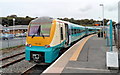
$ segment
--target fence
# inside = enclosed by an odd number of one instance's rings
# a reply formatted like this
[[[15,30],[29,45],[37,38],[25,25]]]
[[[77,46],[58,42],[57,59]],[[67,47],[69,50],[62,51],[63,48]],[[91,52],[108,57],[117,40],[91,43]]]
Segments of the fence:
[[[120,23],[119,23],[115,25],[114,28],[114,38],[115,44],[119,51],[120,49]]]
[[[12,47],[16,46],[23,45],[25,44],[26,38],[13,38],[15,39],[2,40],[0,40],[0,45],[1,43],[0,48],[1,49]]]

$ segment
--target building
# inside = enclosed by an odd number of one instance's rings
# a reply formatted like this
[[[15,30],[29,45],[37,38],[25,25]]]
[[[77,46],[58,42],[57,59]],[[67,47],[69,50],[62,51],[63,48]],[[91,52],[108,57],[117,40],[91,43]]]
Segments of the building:
[[[26,25],[19,25],[13,26],[5,27],[1,25],[0,26],[0,33],[5,33],[12,34],[23,33],[27,31],[28,26]]]

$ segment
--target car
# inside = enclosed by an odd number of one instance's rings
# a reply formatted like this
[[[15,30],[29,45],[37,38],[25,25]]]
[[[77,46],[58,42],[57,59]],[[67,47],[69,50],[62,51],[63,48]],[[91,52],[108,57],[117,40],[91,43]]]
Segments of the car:
[[[3,35],[4,34],[0,33],[0,41],[2,39]]]
[[[14,35],[16,36],[14,37],[26,37],[26,33],[18,33]]]
[[[21,33],[21,36],[19,37],[26,37],[26,33]]]
[[[4,34],[1,36],[3,40],[13,39],[15,36],[14,34]]]
[[[19,33],[15,34],[15,37],[20,37],[21,35],[22,34]]]

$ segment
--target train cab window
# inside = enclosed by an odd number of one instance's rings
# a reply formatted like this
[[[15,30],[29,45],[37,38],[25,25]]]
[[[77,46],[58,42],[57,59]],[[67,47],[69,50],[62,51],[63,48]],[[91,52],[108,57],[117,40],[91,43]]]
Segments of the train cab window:
[[[35,35],[38,36],[40,34],[38,30],[39,30],[39,26],[30,26],[29,32],[29,36]]]
[[[46,23],[42,24],[30,24],[29,35],[30,36],[34,36],[32,35],[39,36],[43,36],[43,35],[47,37],[50,36],[50,31],[52,24],[50,23]]]
[[[61,34],[61,40],[63,40],[63,28],[61,26],[60,30]]]
[[[29,25],[28,36],[33,36],[44,37],[42,36],[49,37],[50,36],[51,26],[52,28],[52,23],[53,19],[48,17],[40,17],[42,18],[38,18],[36,19],[31,21]]]

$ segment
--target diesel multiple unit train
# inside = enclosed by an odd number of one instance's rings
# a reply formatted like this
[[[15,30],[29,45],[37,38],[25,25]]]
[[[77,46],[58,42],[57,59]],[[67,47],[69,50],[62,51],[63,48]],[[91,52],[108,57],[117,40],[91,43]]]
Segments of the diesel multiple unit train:
[[[87,35],[98,32],[101,29],[99,28],[87,27],[74,24],[69,22],[63,21],[49,17],[39,17],[41,18],[37,18],[31,21],[28,27],[28,32],[26,40],[26,46],[25,55],[25,59],[28,61],[32,61],[40,63],[50,63],[54,61],[59,55],[60,52],[62,48],[66,48],[70,46],[71,46],[71,44],[84,36]]]

